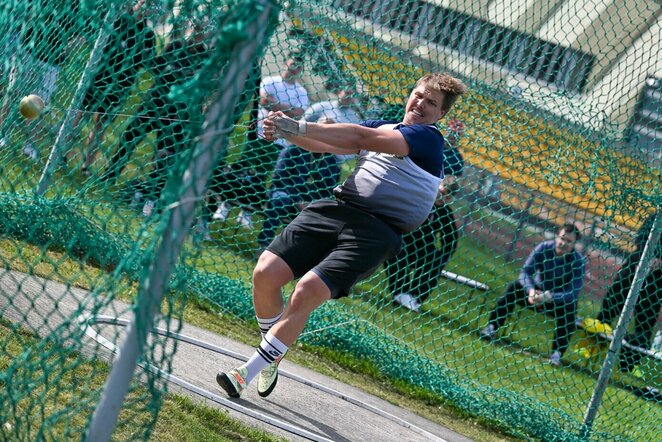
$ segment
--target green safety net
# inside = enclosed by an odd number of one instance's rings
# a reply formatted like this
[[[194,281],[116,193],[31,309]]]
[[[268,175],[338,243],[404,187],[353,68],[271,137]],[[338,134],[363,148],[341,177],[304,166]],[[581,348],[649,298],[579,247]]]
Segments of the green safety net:
[[[404,236],[403,250],[341,300],[330,302],[314,312],[299,342],[344,352],[373,364],[385,377],[418,386],[457,408],[522,437],[543,440],[657,440],[661,439],[662,335],[658,330],[662,287],[659,246],[644,256],[639,296],[625,340],[589,428],[585,418],[633,276],[662,201],[662,73],[660,69],[660,2],[440,2],[429,0],[330,0],[277,3],[234,0],[121,1],[5,0],[0,5],[0,145],[0,258],[2,263],[0,305],[0,433],[18,440],[83,438],[112,367],[107,353],[85,333],[87,321],[95,315],[130,317],[157,294],[163,295],[153,320],[140,317],[136,327],[146,336],[137,370],[114,427],[114,439],[150,438],[168,383],[151,366],[168,371],[177,346],[165,337],[148,333],[153,324],[179,331],[185,304],[194,298],[255,328],[249,276],[261,251],[310,200],[333,197],[332,190],[355,168],[357,157],[308,153],[282,140],[268,143],[259,134],[266,107],[324,125],[373,119],[402,120],[405,102],[416,80],[428,72],[450,72],[470,89],[438,124],[447,144],[445,195],[420,230]],[[495,308],[533,249],[570,223],[582,234],[575,248],[586,258],[577,305],[562,313],[522,302],[510,311]],[[29,121],[19,113],[20,98],[34,94],[46,102],[38,117]],[[557,366],[552,350],[559,319],[567,319],[567,344]],[[108,342],[121,346],[124,329],[100,325]],[[272,11],[267,22],[258,21],[265,7]],[[491,320],[501,325],[493,334],[485,328]]]

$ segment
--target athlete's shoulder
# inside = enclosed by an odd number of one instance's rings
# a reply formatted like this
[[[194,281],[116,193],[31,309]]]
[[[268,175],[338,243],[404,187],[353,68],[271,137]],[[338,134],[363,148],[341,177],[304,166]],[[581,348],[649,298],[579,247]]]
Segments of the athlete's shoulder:
[[[392,125],[394,126],[398,124],[396,121],[386,120],[364,120],[359,123],[360,124],[367,127],[373,128],[377,128],[386,125]]]

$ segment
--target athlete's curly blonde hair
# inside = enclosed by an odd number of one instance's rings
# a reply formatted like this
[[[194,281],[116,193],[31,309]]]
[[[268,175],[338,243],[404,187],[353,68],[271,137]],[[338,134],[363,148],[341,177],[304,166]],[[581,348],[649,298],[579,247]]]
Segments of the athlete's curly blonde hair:
[[[448,112],[459,96],[467,92],[467,88],[462,81],[446,73],[433,73],[421,77],[416,83],[414,87],[424,84],[434,90],[441,92],[444,97],[440,107],[443,111]]]

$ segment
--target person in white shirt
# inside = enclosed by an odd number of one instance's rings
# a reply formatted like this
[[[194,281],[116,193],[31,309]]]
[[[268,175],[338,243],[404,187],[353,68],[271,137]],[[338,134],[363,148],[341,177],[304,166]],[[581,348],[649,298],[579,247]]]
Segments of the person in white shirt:
[[[323,118],[330,119],[338,123],[348,123],[357,124],[363,119],[360,114],[356,97],[356,89],[352,86],[346,86],[338,91],[337,99],[322,101],[313,104],[307,108],[303,116],[304,119],[309,122],[316,122]],[[340,162],[344,162],[356,156],[354,155],[339,155],[335,155]]]
[[[355,88],[348,86],[338,91],[337,99],[317,102],[308,107],[304,113],[303,117],[310,122],[317,122],[323,117],[331,119],[338,123],[348,123],[357,124],[363,119],[359,113],[358,109],[358,105],[356,101],[356,92]]]
[[[213,219],[224,220],[228,217],[231,207],[237,205],[241,207],[237,220],[239,224],[249,229],[253,229],[252,212],[261,208],[266,199],[266,183],[274,168],[280,151],[289,144],[284,138],[269,140],[264,139],[262,122],[269,112],[281,111],[291,118],[300,119],[309,105],[308,91],[300,82],[304,64],[303,55],[296,49],[289,53],[282,71],[279,75],[262,78],[260,87],[257,126],[257,139],[247,142],[237,162],[225,167],[220,177],[215,177],[214,185],[209,188],[220,197],[210,204],[209,211],[214,214]]]
[[[304,60],[302,55],[297,49],[290,52],[286,61],[284,69],[279,75],[266,77],[261,80],[258,116],[258,136],[263,137],[263,126],[262,122],[270,112],[282,111],[288,116],[295,119],[299,119],[304,115],[304,111],[309,105],[309,100],[308,93],[305,87],[300,83],[301,75],[303,71]],[[273,143],[283,147],[288,145],[287,141],[281,138],[275,140]]]

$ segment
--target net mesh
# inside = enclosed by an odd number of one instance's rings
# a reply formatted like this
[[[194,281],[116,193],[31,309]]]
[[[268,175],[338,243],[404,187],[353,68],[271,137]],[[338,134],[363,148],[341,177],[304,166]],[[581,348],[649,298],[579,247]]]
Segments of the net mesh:
[[[585,432],[584,417],[622,307],[661,199],[662,121],[661,12],[660,2],[440,2],[420,0],[326,0],[279,3],[256,59],[232,59],[232,49],[247,44],[265,3],[243,0],[114,1],[6,0],[0,6],[0,86],[4,94],[0,111],[0,254],[3,266],[0,299],[0,418],[2,435],[20,440],[81,438],[85,433],[110,370],[84,326],[89,315],[130,316],[163,268],[164,294],[155,322],[178,331],[187,299],[201,300],[255,328],[249,278],[258,254],[310,200],[332,197],[332,189],[353,171],[357,157],[312,154],[280,140],[269,143],[258,135],[266,106],[314,123],[353,123],[368,119],[402,120],[404,103],[415,81],[429,71],[447,71],[462,79],[470,89],[438,124],[446,142],[445,195],[420,229],[405,236],[403,250],[341,300],[326,304],[312,315],[300,343],[333,349],[370,362],[385,376],[420,387],[456,407],[524,437],[555,440],[659,440],[662,339],[658,325],[662,292],[659,244],[653,255],[628,332],[590,432]],[[508,286],[518,278],[526,259],[568,223],[576,225],[582,237],[577,246],[586,261],[577,303],[507,302]],[[114,429],[115,439],[148,438],[153,430],[167,384],[147,364],[168,371],[177,343],[148,333],[137,372]],[[195,196],[193,227],[172,231],[173,215],[193,186],[188,166],[213,151],[203,171],[192,179],[204,182],[205,193]],[[226,91],[221,87],[237,64],[249,74],[216,119],[230,122],[229,128],[215,128],[209,114]],[[22,96],[39,95],[46,104],[37,119],[27,121],[18,110]],[[99,326],[109,341],[120,346],[123,330]],[[164,258],[159,249],[180,239],[180,253]],[[560,367],[547,363],[559,348],[562,354]]]

